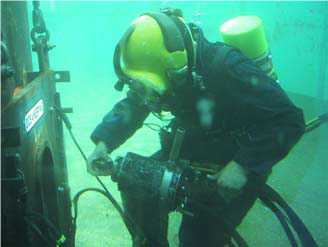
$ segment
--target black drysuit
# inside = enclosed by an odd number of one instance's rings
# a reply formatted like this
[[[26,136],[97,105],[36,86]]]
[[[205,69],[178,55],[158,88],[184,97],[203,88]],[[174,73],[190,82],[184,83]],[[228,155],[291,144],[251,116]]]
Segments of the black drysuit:
[[[259,189],[270,173],[273,166],[288,154],[291,149],[298,141],[304,132],[305,126],[303,112],[291,102],[279,84],[265,74],[255,63],[244,56],[236,49],[232,49],[222,60],[223,43],[211,43],[202,37],[198,42],[197,63],[198,73],[202,75],[207,94],[211,95],[215,102],[214,121],[210,129],[205,129],[201,127],[198,113],[195,106],[198,98],[203,97],[201,93],[190,85],[184,93],[179,93],[181,97],[172,104],[172,113],[176,117],[174,122],[176,126],[182,127],[187,131],[181,153],[181,158],[186,159],[199,163],[212,163],[223,166],[234,160],[252,174],[241,194],[231,202],[229,206],[220,213],[233,229],[239,224],[253,204],[258,194]],[[150,111],[132,94],[116,104],[92,133],[91,138],[95,143],[102,141],[106,143],[110,151],[114,150],[135,133],[142,125]],[[194,217],[184,215],[179,233],[180,245],[185,247],[222,246],[228,241],[229,234],[218,220],[191,205],[187,206],[192,211],[196,212]],[[125,210],[141,225],[149,240],[149,246],[154,247],[168,246],[166,238],[167,228],[167,216],[160,215],[157,205],[146,204],[142,202],[130,195],[122,195]],[[213,199],[205,203],[215,209],[217,200]]]

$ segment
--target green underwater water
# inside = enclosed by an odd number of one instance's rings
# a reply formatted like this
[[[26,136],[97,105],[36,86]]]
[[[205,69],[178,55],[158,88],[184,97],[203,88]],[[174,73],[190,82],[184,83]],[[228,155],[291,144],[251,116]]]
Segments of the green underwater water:
[[[87,2],[51,1],[41,3],[40,7],[43,11],[48,28],[51,34],[51,42],[57,46],[50,54],[51,67],[56,70],[71,70],[71,83],[57,84],[57,89],[61,94],[63,107],[73,107],[74,113],[69,115],[73,127],[73,131],[83,150],[88,156],[92,151],[94,146],[89,137],[92,131],[114,104],[126,94],[114,91],[113,85],[117,81],[112,64],[113,53],[116,44],[130,23],[141,14],[148,11],[157,11],[164,6],[183,8],[186,20],[199,22],[210,41],[222,40],[219,34],[219,26],[228,19],[240,15],[257,15],[262,18],[276,69],[283,87],[290,92],[305,95],[304,97],[292,96],[296,104],[304,109],[307,120],[327,110],[327,104],[309,97],[317,97],[328,100],[327,70],[327,60],[328,48],[324,38],[328,25],[325,17],[328,13],[327,2],[215,2],[157,1]],[[304,137],[287,158],[277,164],[269,182],[290,204],[304,221],[322,247],[328,246],[328,210],[326,206],[328,202],[328,126],[326,125]],[[114,207],[101,195],[89,192],[80,198],[76,238],[76,247],[93,246],[126,247],[131,246],[130,237]],[[270,210],[267,209],[258,201],[238,229],[252,247],[289,246],[288,241],[280,225]],[[69,134],[65,130],[65,143],[71,196],[85,187],[100,187],[95,178],[87,173],[84,161],[70,138]],[[149,155],[159,149],[158,134],[144,126],[129,140],[112,154],[113,158],[131,151],[144,155]],[[170,217],[169,238],[172,247],[177,246],[177,235],[180,219],[179,213],[172,213]],[[116,185],[108,178],[103,178],[104,183],[120,203],[120,197]],[[147,122],[159,122],[155,117],[150,117]],[[34,57],[34,70],[38,67]]]

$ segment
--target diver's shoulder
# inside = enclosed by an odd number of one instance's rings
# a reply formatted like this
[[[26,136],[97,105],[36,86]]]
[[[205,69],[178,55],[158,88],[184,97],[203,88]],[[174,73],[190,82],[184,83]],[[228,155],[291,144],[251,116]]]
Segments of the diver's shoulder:
[[[208,66],[212,68],[211,70],[212,72],[225,70],[226,69],[237,64],[246,59],[247,59],[239,50],[225,43],[221,42],[217,41],[219,42],[212,43],[208,42],[204,47],[204,57],[206,57],[206,61]]]

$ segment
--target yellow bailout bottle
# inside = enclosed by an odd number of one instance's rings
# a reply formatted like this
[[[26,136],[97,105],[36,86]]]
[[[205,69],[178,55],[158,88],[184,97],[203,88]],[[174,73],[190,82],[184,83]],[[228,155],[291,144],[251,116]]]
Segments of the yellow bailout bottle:
[[[229,20],[222,24],[220,28],[220,32],[222,36],[225,43],[239,49],[243,54],[254,61],[272,78],[278,82],[278,79],[273,66],[271,54],[269,50],[263,26],[262,21],[259,17],[255,16],[240,16]]]

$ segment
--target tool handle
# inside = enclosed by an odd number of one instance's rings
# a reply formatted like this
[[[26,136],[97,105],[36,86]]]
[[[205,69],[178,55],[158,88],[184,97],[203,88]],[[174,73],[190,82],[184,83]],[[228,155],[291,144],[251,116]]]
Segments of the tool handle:
[[[114,164],[113,160],[109,157],[107,158],[103,157],[99,157],[92,161],[92,166],[98,169],[107,173],[108,174],[112,174],[113,170]]]
[[[178,128],[176,131],[176,132],[173,144],[171,150],[169,158],[169,160],[174,162],[175,160],[176,162],[179,157],[181,148],[184,138],[185,134],[185,130],[182,128]]]

